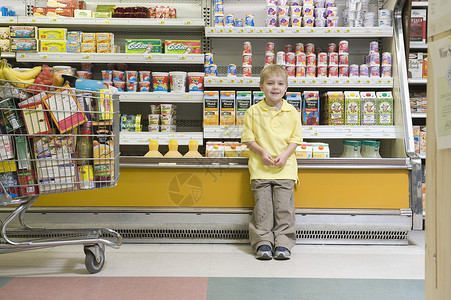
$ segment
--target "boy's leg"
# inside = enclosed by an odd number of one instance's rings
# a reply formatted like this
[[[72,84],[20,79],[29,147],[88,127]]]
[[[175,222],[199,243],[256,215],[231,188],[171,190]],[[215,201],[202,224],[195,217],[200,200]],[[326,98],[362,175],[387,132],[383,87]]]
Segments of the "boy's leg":
[[[289,250],[296,244],[295,223],[294,190],[294,180],[275,180],[273,186],[274,217],[275,221],[274,227],[275,247],[281,246],[286,248]]]
[[[251,181],[251,186],[254,196],[255,204],[251,221],[249,225],[249,235],[251,246],[255,252],[260,245],[268,245],[272,247],[274,244],[274,236],[272,231],[273,225],[273,215],[272,192],[272,186],[271,181],[267,180],[255,179]]]

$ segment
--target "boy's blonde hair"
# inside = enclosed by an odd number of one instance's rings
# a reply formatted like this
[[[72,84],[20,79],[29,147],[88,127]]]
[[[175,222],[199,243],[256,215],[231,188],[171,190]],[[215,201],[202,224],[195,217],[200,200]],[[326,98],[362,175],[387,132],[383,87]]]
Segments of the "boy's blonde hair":
[[[265,66],[260,74],[260,84],[261,86],[264,82],[266,80],[271,76],[279,76],[285,78],[286,83],[288,84],[288,74],[284,66],[273,64]]]

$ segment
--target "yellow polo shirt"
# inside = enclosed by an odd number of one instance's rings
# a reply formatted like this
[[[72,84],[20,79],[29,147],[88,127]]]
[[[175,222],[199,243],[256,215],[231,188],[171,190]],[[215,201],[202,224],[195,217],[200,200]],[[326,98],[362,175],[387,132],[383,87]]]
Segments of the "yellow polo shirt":
[[[261,102],[252,106],[246,111],[241,139],[242,143],[255,141],[272,155],[274,159],[286,149],[289,143],[302,144],[302,132],[300,114],[291,104],[284,100],[280,110],[276,112],[274,107],[269,106],[263,99]],[[250,156],[248,164],[251,179],[292,179],[298,182],[298,167],[295,152],[290,155],[285,166],[281,167],[275,166],[267,166],[261,161],[261,156],[250,150]]]

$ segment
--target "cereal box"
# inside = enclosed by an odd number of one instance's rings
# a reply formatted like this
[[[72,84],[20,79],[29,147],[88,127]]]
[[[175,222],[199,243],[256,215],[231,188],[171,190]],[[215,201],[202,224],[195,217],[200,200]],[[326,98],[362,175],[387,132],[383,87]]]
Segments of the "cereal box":
[[[301,112],[302,120],[302,125],[320,125],[320,99],[318,91],[303,91],[302,108],[302,114]]]
[[[219,91],[205,91],[204,94],[204,119],[203,121],[204,125],[219,125]]]
[[[377,92],[376,95],[377,95],[378,113],[378,125],[393,125],[393,97],[391,92]]]
[[[252,92],[250,91],[238,91],[236,97],[236,125],[243,125],[245,112],[248,110],[251,105],[252,96]]]
[[[200,44],[200,40],[166,40],[165,43],[165,53],[180,54],[199,54],[201,53]]]
[[[36,27],[34,26],[11,26],[9,27],[10,33],[11,34],[9,34],[11,38],[36,38],[37,34],[36,33]]]
[[[38,29],[39,35],[39,39],[42,40],[66,40],[67,34],[67,29],[65,28],[40,28]]]
[[[235,91],[221,91],[220,94],[220,125],[235,125],[235,116],[236,96]]]
[[[326,104],[326,124],[329,125],[343,125],[344,123],[344,97],[343,92],[329,92],[327,93]]]
[[[125,42],[125,53],[162,53],[162,43],[161,39],[126,39]]]
[[[11,51],[37,51],[38,49],[38,40],[36,39],[15,38],[14,38],[11,38]]]
[[[351,91],[349,92],[345,92],[345,125],[360,125],[360,94],[357,90],[356,92]]]
[[[65,40],[41,40],[40,43],[40,52],[66,52],[66,47],[67,41]]]
[[[361,125],[377,125],[377,101],[375,92],[362,92],[360,93],[361,103]]]

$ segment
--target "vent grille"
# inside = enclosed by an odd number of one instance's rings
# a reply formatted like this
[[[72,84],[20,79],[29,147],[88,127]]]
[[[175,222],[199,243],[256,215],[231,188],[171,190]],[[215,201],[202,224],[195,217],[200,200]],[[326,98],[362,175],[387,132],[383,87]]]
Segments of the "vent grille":
[[[296,239],[307,239],[338,240],[398,240],[407,240],[408,231],[346,231],[334,230],[329,231],[307,230],[296,231]]]
[[[215,230],[193,229],[128,229],[117,229],[116,231],[122,235],[124,239],[185,239],[198,239],[221,240],[240,240],[249,238],[248,234],[248,230],[229,230],[219,229]]]

